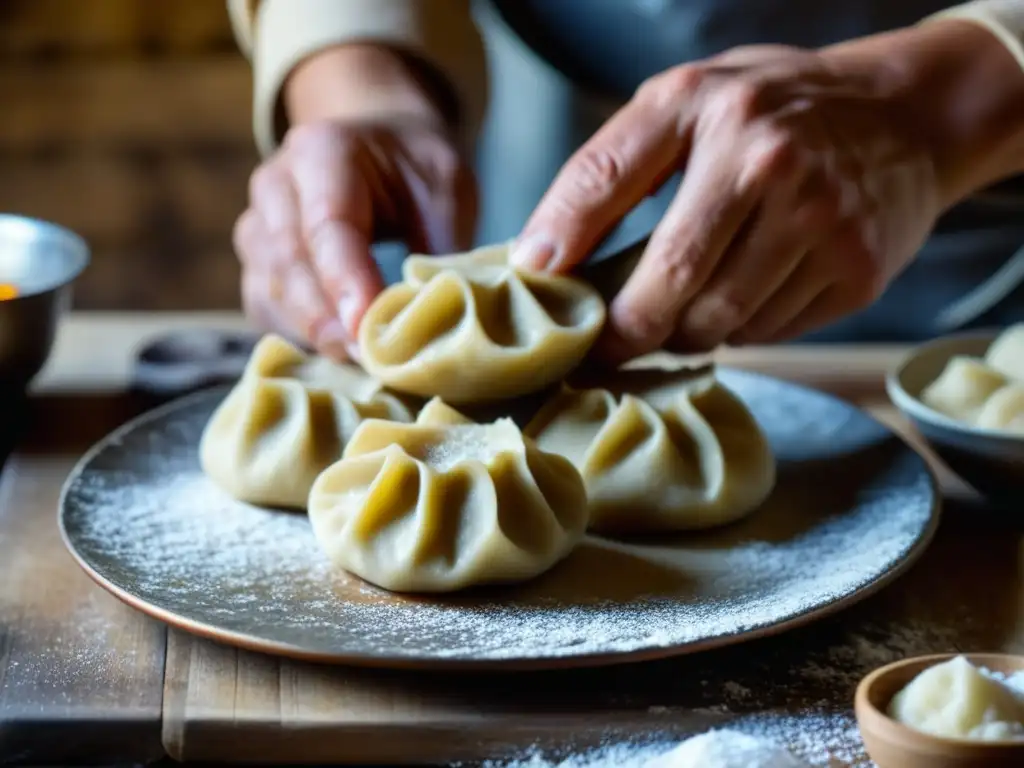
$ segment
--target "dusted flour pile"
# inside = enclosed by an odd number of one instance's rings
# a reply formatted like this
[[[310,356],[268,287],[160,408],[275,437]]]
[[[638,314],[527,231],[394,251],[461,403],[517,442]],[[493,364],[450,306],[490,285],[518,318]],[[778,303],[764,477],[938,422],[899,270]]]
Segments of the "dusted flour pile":
[[[807,768],[807,764],[794,757],[789,751],[769,740],[730,730],[716,730],[690,738],[675,748],[650,762],[650,768]]]
[[[681,742],[653,733],[647,739],[613,742],[595,749],[573,751],[570,747],[559,754],[545,754],[542,750],[533,749],[512,760],[486,762],[483,768],[689,768],[693,765],[703,768],[841,768],[868,768],[873,765],[866,756],[852,712],[832,715],[808,712],[802,714],[741,716],[729,721],[728,726],[686,738]],[[670,757],[688,758],[691,762],[671,763]],[[717,756],[720,762],[711,762]]]
[[[222,392],[206,392],[170,406],[117,433],[68,481],[62,518],[74,548],[101,575],[142,600],[200,623],[312,652],[346,655],[433,660],[553,659],[646,650],[718,641],[827,607],[871,583],[905,559],[932,527],[932,487],[921,460],[876,424],[839,401],[762,377],[732,372],[725,381],[746,400],[763,425],[780,460],[779,488],[768,507],[745,523],[668,546],[624,545],[591,540],[557,569],[526,586],[437,600],[394,596],[331,569],[317,547],[305,515],[254,508],[230,499],[203,476],[195,454],[199,435]]]

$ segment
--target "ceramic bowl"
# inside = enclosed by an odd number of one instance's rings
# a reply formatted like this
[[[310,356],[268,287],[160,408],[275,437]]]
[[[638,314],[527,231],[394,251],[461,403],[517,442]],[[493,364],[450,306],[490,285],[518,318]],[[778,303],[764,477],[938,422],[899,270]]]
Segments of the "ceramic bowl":
[[[887,377],[886,385],[889,398],[913,424],[940,458],[965,481],[986,497],[998,503],[1013,503],[1017,505],[1024,490],[1024,438],[988,429],[978,428],[951,418],[933,410],[919,400],[922,391],[940,375],[951,358],[957,355],[982,357],[1001,331],[993,330],[948,336],[915,348]]]
[[[0,284],[5,292],[12,287],[17,294],[0,298],[0,391],[22,391],[42,368],[51,353],[59,321],[70,305],[72,284],[89,263],[90,256],[88,247],[84,240],[69,230],[54,224],[21,216],[0,214]]]
[[[957,654],[946,654],[906,659],[875,670],[862,680],[856,692],[855,709],[859,729],[869,756],[880,768],[1019,768],[1024,765],[1024,741],[982,742],[943,738],[920,732],[899,723],[885,714],[891,699],[924,669],[952,659]],[[1024,656],[993,654],[963,654],[972,664],[1008,675],[1024,669]]]

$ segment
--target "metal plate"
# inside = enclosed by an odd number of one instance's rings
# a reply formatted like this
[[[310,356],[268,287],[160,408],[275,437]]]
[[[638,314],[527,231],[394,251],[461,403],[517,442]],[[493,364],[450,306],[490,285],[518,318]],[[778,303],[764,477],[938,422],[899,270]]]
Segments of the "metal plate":
[[[936,528],[938,513],[936,484],[924,461],[892,432],[846,402],[797,385],[751,373],[721,369],[721,380],[745,400],[768,434],[779,460],[778,487],[763,508],[741,523],[713,532],[647,542],[617,543],[591,537],[561,565],[528,584],[436,599],[393,595],[331,568],[319,550],[305,515],[251,507],[228,498],[203,476],[196,457],[199,435],[227,389],[205,390],[146,414],[104,439],[83,458],[66,483],[60,509],[62,531],[69,549],[93,578],[130,605],[188,631],[251,649],[320,661],[376,666],[526,668],[585,666],[658,658],[732,644],[802,624],[849,605],[891,581],[922,553]]]

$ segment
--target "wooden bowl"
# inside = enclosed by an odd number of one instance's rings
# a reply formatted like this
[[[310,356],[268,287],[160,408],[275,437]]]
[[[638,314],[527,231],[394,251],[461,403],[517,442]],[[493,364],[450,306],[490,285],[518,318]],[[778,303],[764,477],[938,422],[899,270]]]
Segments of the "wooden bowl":
[[[945,654],[906,659],[875,670],[861,681],[855,694],[855,709],[858,726],[868,754],[879,768],[1021,768],[1024,764],[1024,740],[987,742],[944,738],[920,732],[900,723],[888,716],[887,709],[893,697],[921,672],[930,667],[954,658],[957,654]],[[962,654],[974,665],[1008,675],[1024,669],[1024,656],[996,654]]]
[[[989,500],[1016,510],[1024,489],[1024,437],[995,430],[980,428],[957,420],[931,409],[920,400],[921,393],[942,373],[950,359],[958,355],[982,357],[999,334],[998,330],[963,333],[944,337],[917,347],[887,375],[886,387],[889,397],[949,468]]]

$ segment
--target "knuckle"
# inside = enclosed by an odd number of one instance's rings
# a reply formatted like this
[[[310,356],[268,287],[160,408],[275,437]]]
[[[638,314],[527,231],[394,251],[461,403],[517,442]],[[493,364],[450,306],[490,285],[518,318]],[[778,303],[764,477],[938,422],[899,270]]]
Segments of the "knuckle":
[[[609,195],[621,182],[627,173],[626,164],[618,150],[613,147],[595,147],[582,149],[576,159],[572,183],[575,192],[588,197]]]
[[[288,150],[301,151],[321,145],[324,141],[328,133],[327,126],[319,123],[301,123],[291,127],[285,136],[283,147]]]
[[[802,152],[792,133],[779,129],[774,129],[759,137],[753,142],[748,150],[747,161],[748,173],[751,178],[762,181],[790,178],[799,171],[804,161]]]
[[[281,183],[281,174],[274,162],[270,161],[262,164],[256,168],[250,176],[249,185],[249,193],[250,201],[255,204],[258,201],[265,198],[268,192],[274,187]]]
[[[740,122],[748,121],[758,117],[763,111],[765,89],[762,85],[752,80],[743,78],[734,78],[720,85],[715,94],[715,104],[722,115]]]
[[[618,306],[615,313],[615,323],[622,336],[630,340],[633,346],[638,352],[657,344],[667,335],[666,330],[669,326],[669,321],[656,312],[646,303],[633,301],[626,304]]]
[[[701,328],[724,333],[740,326],[746,318],[749,300],[734,289],[722,289],[706,297],[692,314],[693,319]]]
[[[651,77],[644,81],[638,90],[637,94],[639,98],[659,103],[669,100],[676,102],[678,98],[693,95],[700,89],[706,80],[706,70],[698,64],[684,64],[669,69]]]
[[[663,290],[672,295],[685,293],[693,283],[698,274],[704,251],[698,244],[684,244],[676,239],[667,243],[652,254],[654,273],[658,277]]]
[[[236,255],[243,264],[253,256],[252,243],[257,222],[257,214],[251,208],[246,210],[237,218],[232,231],[232,243]]]

